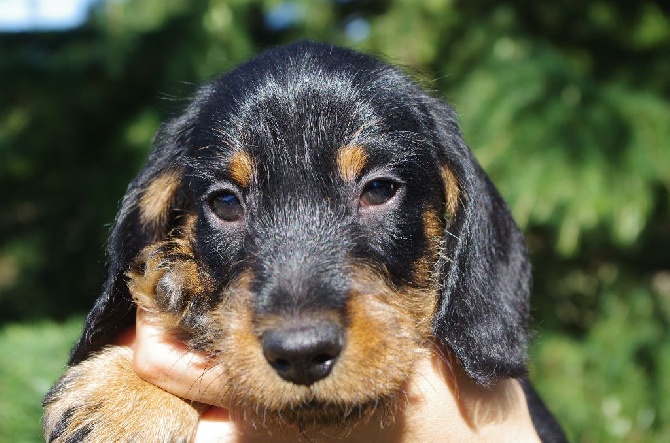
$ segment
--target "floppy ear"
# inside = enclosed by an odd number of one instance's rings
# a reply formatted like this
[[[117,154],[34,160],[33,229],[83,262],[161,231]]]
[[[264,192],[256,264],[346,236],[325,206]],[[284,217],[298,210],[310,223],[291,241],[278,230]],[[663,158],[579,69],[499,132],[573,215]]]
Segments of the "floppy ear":
[[[119,334],[135,322],[135,307],[128,289],[125,275],[134,259],[145,246],[165,238],[175,222],[173,210],[179,203],[178,187],[181,179],[180,159],[182,155],[188,115],[177,119],[163,126],[158,132],[154,141],[155,147],[145,167],[129,185],[114,223],[107,247],[107,279],[103,285],[101,294],[88,314],[82,334],[72,351],[68,364],[73,366],[118,338]]]
[[[455,113],[441,101],[430,99],[429,107],[434,121],[440,160],[448,171],[444,176],[455,183],[445,183],[448,205],[451,212],[444,239],[444,261],[441,265],[442,291],[434,324],[434,335],[453,351],[470,377],[481,384],[488,384],[505,377],[519,377],[526,374],[526,347],[528,339],[530,276],[530,267],[524,239],[513,219],[507,206],[464,142],[457,124]]]

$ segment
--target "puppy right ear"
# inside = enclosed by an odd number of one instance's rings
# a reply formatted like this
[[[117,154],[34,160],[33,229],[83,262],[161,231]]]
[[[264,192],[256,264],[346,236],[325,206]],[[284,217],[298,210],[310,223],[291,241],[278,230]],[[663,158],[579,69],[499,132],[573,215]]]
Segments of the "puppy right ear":
[[[166,237],[175,224],[174,210],[182,204],[179,192],[179,186],[183,178],[182,173],[183,142],[188,125],[187,119],[183,117],[163,125],[159,130],[154,141],[155,147],[145,167],[129,185],[123,199],[112,228],[107,248],[107,277],[101,293],[87,317],[82,334],[72,351],[68,364],[73,365],[79,363],[93,353],[117,339],[122,332],[135,323],[135,307],[127,286],[125,275],[134,260],[143,248]]]
[[[484,385],[509,377],[520,377],[526,374],[526,348],[528,337],[530,278],[530,267],[524,240],[506,204],[463,141],[454,112],[444,103],[432,99],[431,114],[434,120],[445,184],[447,209],[449,220],[443,241],[444,261],[441,266],[442,292],[433,326],[435,336],[456,355],[471,378]]]

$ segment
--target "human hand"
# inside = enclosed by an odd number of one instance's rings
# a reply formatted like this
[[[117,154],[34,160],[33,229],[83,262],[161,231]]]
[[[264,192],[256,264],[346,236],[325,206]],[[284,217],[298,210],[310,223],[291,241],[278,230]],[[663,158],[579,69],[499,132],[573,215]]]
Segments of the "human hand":
[[[215,365],[203,355],[190,350],[181,342],[175,339],[155,321],[151,314],[138,308],[135,330],[129,330],[121,339],[121,343],[134,349],[133,368],[141,378],[181,398],[211,405],[217,403],[218,388],[217,379],[220,375]],[[238,432],[226,409],[214,406],[210,406],[202,413],[195,440],[196,443],[214,442],[225,443],[241,442],[242,434]]]

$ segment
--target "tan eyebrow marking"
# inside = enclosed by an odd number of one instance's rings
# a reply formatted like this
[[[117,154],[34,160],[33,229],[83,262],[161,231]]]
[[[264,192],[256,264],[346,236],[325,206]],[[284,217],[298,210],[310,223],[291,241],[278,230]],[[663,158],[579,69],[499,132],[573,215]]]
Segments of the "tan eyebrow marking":
[[[339,149],[336,158],[338,170],[341,177],[346,181],[354,181],[359,175],[367,164],[368,155],[365,149],[358,145],[349,145]]]
[[[177,170],[170,170],[161,174],[151,181],[146,188],[139,201],[140,217],[140,221],[144,225],[162,226],[167,220],[168,212],[176,191],[181,181],[181,173]]]
[[[232,178],[240,185],[244,188],[248,187],[252,177],[253,171],[253,161],[251,157],[246,151],[239,150],[234,152],[229,162],[229,171]]]
[[[445,166],[442,166],[440,170],[445,189],[446,207],[447,214],[452,219],[455,215],[457,210],[460,193],[459,185],[456,177],[452,170]]]

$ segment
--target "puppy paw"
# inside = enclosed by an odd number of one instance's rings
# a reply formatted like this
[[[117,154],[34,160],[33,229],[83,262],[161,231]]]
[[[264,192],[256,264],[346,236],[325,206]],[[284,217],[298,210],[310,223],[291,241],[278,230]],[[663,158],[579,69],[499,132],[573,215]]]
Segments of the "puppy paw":
[[[47,394],[43,403],[45,410],[43,432],[47,442],[172,442],[189,442],[194,437],[199,417],[198,405],[193,405],[139,378],[132,369],[132,350],[120,347],[110,347],[94,357],[68,369]]]

